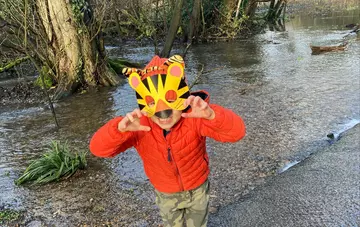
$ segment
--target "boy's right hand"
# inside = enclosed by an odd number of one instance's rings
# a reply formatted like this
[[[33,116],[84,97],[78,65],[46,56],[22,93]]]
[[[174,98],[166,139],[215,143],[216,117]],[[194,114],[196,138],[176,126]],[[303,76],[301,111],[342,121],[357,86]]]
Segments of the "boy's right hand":
[[[120,132],[135,131],[149,131],[152,129],[148,126],[144,126],[140,124],[140,119],[142,116],[146,116],[146,114],[141,112],[139,109],[135,109],[133,112],[129,113],[127,113],[125,117],[120,121],[118,125],[118,129]]]

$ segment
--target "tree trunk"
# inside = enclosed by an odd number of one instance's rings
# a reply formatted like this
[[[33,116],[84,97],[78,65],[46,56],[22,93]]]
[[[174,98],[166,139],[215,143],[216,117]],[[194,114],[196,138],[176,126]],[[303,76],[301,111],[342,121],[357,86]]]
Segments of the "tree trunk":
[[[242,0],[239,0],[238,3],[236,12],[235,17],[235,19],[238,19],[238,14],[239,16],[241,6]]]
[[[285,3],[282,3],[285,1],[281,0],[278,0],[275,4],[275,0],[272,0],[270,6],[269,11],[266,17],[268,21],[272,22],[276,21],[278,17],[280,17],[282,11]]]
[[[275,0],[271,0],[271,1],[268,12],[266,16],[266,18],[269,22],[271,16],[272,16],[274,9],[275,4]]]
[[[247,5],[246,7],[245,14],[250,18],[252,18],[255,14],[255,12],[257,8],[258,3],[257,0],[249,0]]]
[[[280,18],[281,17],[281,13],[282,13],[286,4],[284,3],[286,2],[283,2],[278,10],[276,14],[276,19],[275,17],[276,20]]]
[[[58,90],[60,94],[64,93],[72,93],[80,87],[85,87],[98,85],[111,86],[118,84],[118,80],[114,72],[107,67],[102,39],[99,34],[100,28],[92,18],[92,12],[86,0],[83,0],[83,6],[80,1],[73,2],[66,0],[36,0],[39,15],[48,38],[48,57],[55,69],[56,75],[56,80],[58,84]]]
[[[200,21],[201,3],[202,5],[201,0],[194,0],[193,7],[190,19],[189,34],[189,39],[190,39],[189,43],[192,43],[194,38],[196,39],[198,36]]]
[[[169,57],[173,43],[175,39],[180,23],[181,19],[181,12],[184,0],[177,0],[175,6],[172,19],[170,23],[170,28],[169,28],[165,43],[163,50],[161,52],[160,56],[163,57]]]

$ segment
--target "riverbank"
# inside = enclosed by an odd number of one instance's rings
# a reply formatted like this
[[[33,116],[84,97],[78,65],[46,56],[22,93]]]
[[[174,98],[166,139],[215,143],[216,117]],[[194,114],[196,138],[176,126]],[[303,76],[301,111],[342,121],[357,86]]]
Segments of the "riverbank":
[[[210,216],[209,226],[220,227],[234,226],[239,227],[260,226],[264,227],[301,226],[356,226],[360,225],[360,192],[359,194],[360,182],[359,166],[360,158],[360,123],[353,128],[343,133],[341,139],[337,141],[332,145],[316,152],[310,157],[286,172],[268,179],[267,183],[261,186],[242,199],[220,209],[217,214]]]
[[[347,1],[339,0],[289,0],[288,3],[286,12],[289,17],[300,14],[307,15],[311,17],[316,17],[320,16],[331,15],[331,13],[336,12],[356,9],[360,7],[358,0],[351,0]]]

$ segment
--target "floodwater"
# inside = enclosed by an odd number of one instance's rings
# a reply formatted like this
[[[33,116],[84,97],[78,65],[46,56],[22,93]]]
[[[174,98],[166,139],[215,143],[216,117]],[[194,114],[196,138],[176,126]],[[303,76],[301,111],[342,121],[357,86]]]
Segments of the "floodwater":
[[[318,149],[330,145],[326,134],[333,133],[337,134],[360,120],[360,39],[353,38],[345,51],[315,55],[311,54],[310,43],[325,36],[340,37],[347,34],[348,30],[345,25],[360,21],[358,10],[316,18],[298,16],[286,23],[283,31],[269,30],[250,39],[198,45],[191,47],[186,57],[186,72],[189,83],[193,83],[201,64],[204,64],[204,73],[192,90],[204,89],[210,92],[212,102],[231,109],[242,116],[247,126],[247,136],[241,141],[234,144],[223,144],[208,140],[208,147],[211,169],[211,205],[213,213],[219,207],[241,198],[266,180],[266,176],[278,173],[295,163],[299,162]],[[137,107],[134,93],[125,81],[121,86],[75,96],[55,104],[56,111],[61,128],[56,131],[50,109],[46,106],[40,105],[1,107],[0,114],[0,209],[6,208],[18,210],[23,213],[23,221],[19,224],[26,226],[77,226],[82,225],[147,226],[155,226],[161,223],[155,206],[152,188],[143,172],[141,161],[134,150],[130,150],[112,159],[100,159],[90,155],[88,169],[77,174],[69,180],[42,186],[15,186],[14,181],[23,171],[32,159],[39,157],[51,140],[69,141],[71,147],[81,150],[87,150],[89,140],[94,132],[103,124],[113,117],[124,114]],[[153,47],[129,44],[121,47],[108,47],[109,56],[123,57],[144,63],[152,59]],[[178,49],[174,53],[182,53]]]

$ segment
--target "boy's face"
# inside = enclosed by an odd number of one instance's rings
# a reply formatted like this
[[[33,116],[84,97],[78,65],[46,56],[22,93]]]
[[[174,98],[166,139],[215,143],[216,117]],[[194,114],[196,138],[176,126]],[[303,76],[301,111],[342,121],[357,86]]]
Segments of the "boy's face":
[[[154,114],[151,118],[151,120],[155,123],[161,128],[168,131],[178,122],[181,118],[182,111],[180,110],[172,110],[172,114],[169,117],[165,118],[160,118],[155,115]]]

